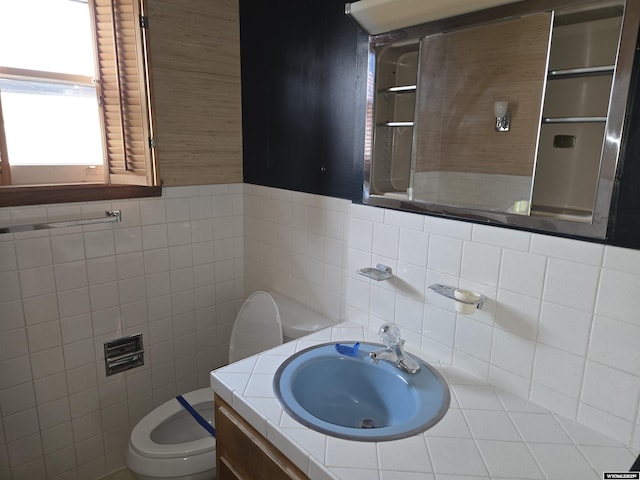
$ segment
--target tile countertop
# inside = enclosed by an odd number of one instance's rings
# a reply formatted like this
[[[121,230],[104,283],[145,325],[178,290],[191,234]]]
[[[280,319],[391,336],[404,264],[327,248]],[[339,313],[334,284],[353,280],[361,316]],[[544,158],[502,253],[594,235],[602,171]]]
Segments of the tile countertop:
[[[359,442],[340,439],[316,432],[298,423],[285,413],[275,398],[272,387],[273,376],[281,363],[295,352],[319,343],[365,341],[380,342],[375,332],[356,324],[345,322],[211,372],[211,387],[228,403],[313,480],[475,480],[498,479],[601,480],[603,471],[628,471],[635,459],[633,451],[616,441],[465,373],[420,354],[446,378],[451,390],[451,407],[443,419],[429,431],[404,439],[386,442]]]

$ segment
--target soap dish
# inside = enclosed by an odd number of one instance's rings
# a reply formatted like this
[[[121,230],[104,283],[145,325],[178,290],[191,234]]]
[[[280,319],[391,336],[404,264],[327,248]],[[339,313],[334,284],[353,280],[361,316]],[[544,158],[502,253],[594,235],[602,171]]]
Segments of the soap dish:
[[[377,281],[381,281],[389,279],[393,277],[391,267],[381,264],[377,264],[375,268],[364,268],[357,271],[357,273]]]
[[[472,314],[476,309],[481,309],[487,297],[479,293],[468,290],[440,284],[435,284],[428,287],[431,290],[455,301],[455,309],[459,312],[468,315]]]

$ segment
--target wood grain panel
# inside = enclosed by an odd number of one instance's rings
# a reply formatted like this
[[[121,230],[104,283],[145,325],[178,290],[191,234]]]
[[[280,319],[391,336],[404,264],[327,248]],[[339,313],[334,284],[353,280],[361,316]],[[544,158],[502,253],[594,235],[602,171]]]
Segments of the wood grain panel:
[[[547,57],[552,15],[545,13],[513,20],[444,34],[427,37],[421,41],[420,66],[415,134],[416,156],[416,171],[443,171],[532,176],[546,71]],[[507,100],[512,114],[511,132],[495,132],[494,101]]]
[[[151,63],[157,131],[159,174],[164,185],[185,185],[242,182],[242,147],[239,17],[237,0],[149,0]]]
[[[257,480],[261,479],[278,480],[309,480],[307,476],[257,431],[242,418],[235,410],[222,400],[219,396],[215,395],[215,422],[217,433],[216,456],[217,472],[219,480]]]

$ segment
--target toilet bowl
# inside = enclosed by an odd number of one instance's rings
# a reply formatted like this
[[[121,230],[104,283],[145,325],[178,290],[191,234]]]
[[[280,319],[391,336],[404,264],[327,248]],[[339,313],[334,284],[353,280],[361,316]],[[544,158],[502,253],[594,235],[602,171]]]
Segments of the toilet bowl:
[[[208,480],[214,478],[215,460],[215,441],[205,429],[192,419],[190,415],[176,399],[171,399],[158,407],[148,414],[136,425],[131,434],[126,460],[127,465],[137,480],[151,480],[159,478],[175,478],[185,480]],[[209,387],[183,394],[183,398],[201,415],[209,422],[213,423],[213,413],[212,392]]]
[[[126,465],[137,480],[171,479],[176,480],[210,480],[215,478],[215,439],[193,419],[190,413],[174,398],[161,405],[145,416],[133,429],[126,455]],[[229,361],[233,362],[329,326],[336,323],[312,311],[297,301],[276,292],[258,291],[249,296],[240,309],[234,323],[230,341]],[[213,392],[209,387],[181,395],[207,422],[213,424]]]

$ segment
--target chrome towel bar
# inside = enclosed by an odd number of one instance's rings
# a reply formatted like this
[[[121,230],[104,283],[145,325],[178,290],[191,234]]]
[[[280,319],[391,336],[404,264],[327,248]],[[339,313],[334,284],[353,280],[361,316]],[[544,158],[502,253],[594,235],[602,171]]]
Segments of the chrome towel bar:
[[[22,232],[48,229],[69,227],[89,225],[105,223],[113,223],[121,221],[121,210],[107,210],[104,217],[88,219],[82,219],[66,221],[52,222],[48,222],[0,227],[0,234]]]

